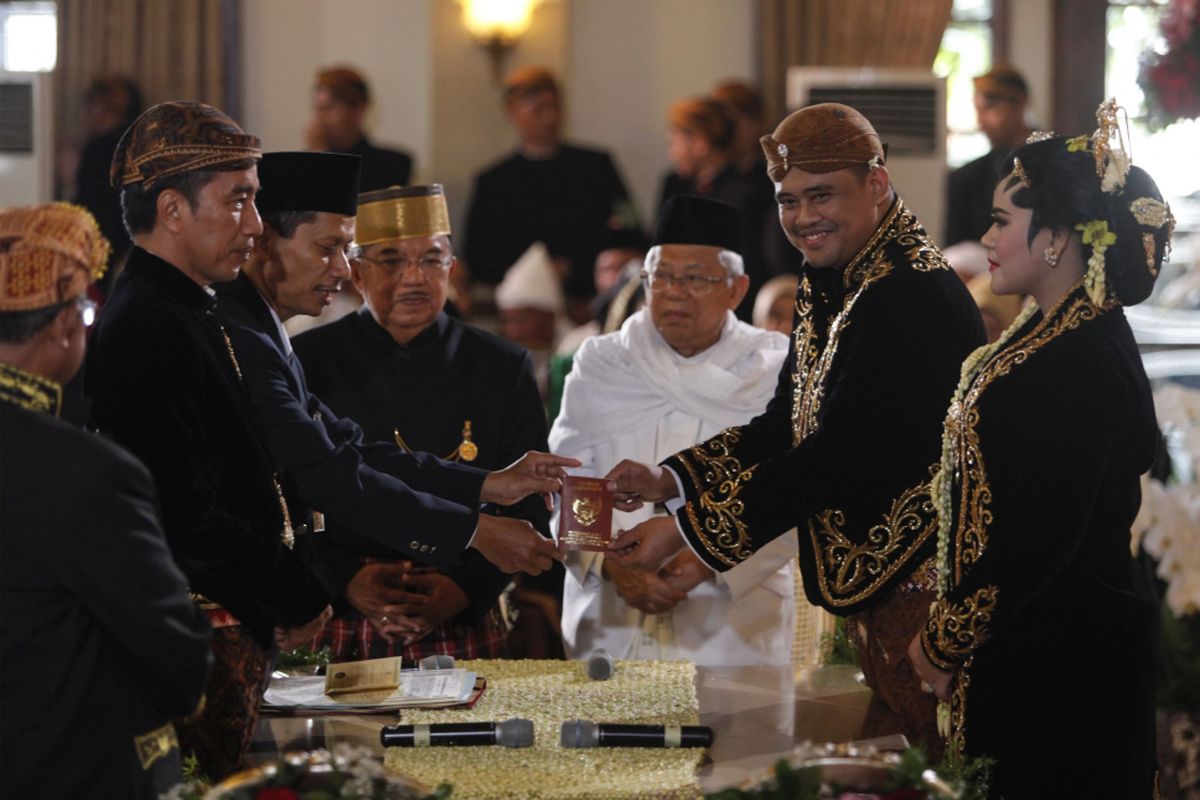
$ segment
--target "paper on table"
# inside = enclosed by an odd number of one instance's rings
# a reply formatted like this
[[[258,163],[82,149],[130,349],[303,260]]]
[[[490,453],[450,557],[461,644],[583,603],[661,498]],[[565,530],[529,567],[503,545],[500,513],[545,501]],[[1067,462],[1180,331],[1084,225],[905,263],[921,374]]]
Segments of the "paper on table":
[[[401,671],[398,689],[368,692],[340,693],[332,697],[326,694],[324,678],[311,676],[272,679],[264,695],[264,704],[277,707],[342,708],[417,707],[460,703],[469,699],[475,687],[476,673],[460,669],[445,670]]]

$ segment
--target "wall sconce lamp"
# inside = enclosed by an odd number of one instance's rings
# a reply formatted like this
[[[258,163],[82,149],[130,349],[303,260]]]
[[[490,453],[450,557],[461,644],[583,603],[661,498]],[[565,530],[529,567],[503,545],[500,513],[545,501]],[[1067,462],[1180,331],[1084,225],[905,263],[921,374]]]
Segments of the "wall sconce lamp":
[[[491,61],[494,79],[498,85],[503,78],[503,62],[508,53],[529,30],[533,11],[539,0],[461,0],[463,8],[463,23],[470,34],[487,52]]]

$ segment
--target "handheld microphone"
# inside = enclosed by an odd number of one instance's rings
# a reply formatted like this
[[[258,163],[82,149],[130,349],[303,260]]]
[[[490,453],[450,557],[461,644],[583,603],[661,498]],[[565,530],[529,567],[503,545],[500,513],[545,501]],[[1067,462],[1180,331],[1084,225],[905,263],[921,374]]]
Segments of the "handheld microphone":
[[[589,678],[593,680],[606,680],[612,677],[615,671],[615,663],[611,656],[603,649],[598,649],[592,653],[587,662],[586,671]]]
[[[561,723],[561,746],[569,748],[611,747],[711,747],[713,740],[712,728],[702,726],[677,726],[595,723],[583,720],[572,720]]]
[[[500,745],[514,748],[531,746],[534,738],[533,723],[529,719],[512,718],[499,723],[490,722],[445,723],[385,726],[381,729],[380,740],[384,747],[474,746],[479,745]]]

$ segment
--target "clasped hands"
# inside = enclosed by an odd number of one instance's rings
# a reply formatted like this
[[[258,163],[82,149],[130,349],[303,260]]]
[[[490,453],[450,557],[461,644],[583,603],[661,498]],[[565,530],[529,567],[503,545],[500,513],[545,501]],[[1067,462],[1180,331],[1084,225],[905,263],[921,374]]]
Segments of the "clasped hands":
[[[420,568],[409,561],[368,563],[357,572],[344,591],[345,597],[371,624],[381,637],[390,642],[397,641],[406,646],[422,638],[454,616],[468,608],[469,600],[462,588],[446,574]]]

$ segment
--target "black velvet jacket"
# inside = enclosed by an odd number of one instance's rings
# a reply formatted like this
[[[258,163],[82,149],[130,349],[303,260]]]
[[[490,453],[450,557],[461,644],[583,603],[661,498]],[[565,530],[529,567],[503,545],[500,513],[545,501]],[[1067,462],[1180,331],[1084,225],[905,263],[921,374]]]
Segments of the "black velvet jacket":
[[[546,422],[528,353],[516,345],[442,315],[406,347],[397,344],[365,308],[338,321],[298,336],[293,343],[313,386],[335,410],[359,420],[368,438],[393,439],[398,431],[407,448],[444,457],[454,454],[462,441],[466,421],[471,421],[471,441],[479,450],[471,464],[485,469],[501,469],[521,457],[527,450],[546,450]],[[448,573],[468,596],[473,612],[482,613],[489,609],[510,579],[477,554],[472,553]],[[540,496],[532,496],[511,507],[489,508],[488,512],[528,520],[544,537],[549,535],[549,514]],[[346,538],[346,547],[354,549],[353,536],[331,529],[332,533]]]
[[[123,449],[32,408],[11,390],[32,387],[29,376],[0,364],[0,553],[0,793],[5,797],[89,797],[154,798],[180,780],[180,757],[170,720],[193,712],[202,696],[210,662],[209,624],[188,595],[184,578],[171,559],[159,525],[153,484],[145,468]]]
[[[897,199],[863,250],[842,270],[803,268],[791,347],[773,398],[764,413],[746,425],[730,429],[664,461],[682,480],[687,502],[676,515],[687,539],[712,569],[727,570],[793,526],[797,527],[801,568],[808,600],[841,615],[853,613],[905,578],[930,554],[935,518],[928,490],[931,466],[938,462],[941,423],[965,356],[985,339],[979,312],[960,281],[928,239],[915,217]]]
[[[949,587],[946,597],[935,602],[921,640],[928,656],[941,668],[958,672],[952,701],[954,741],[968,752],[996,757],[996,789],[1005,797],[1151,797],[1154,783],[1154,660],[1157,614],[1152,596],[1130,554],[1130,529],[1141,502],[1139,477],[1153,462],[1158,435],[1151,393],[1131,331],[1119,306],[1096,307],[1078,287],[1046,315],[1037,314],[981,368],[964,398],[946,417],[960,466],[953,488],[954,518],[948,553]]]
[[[255,415],[234,366],[221,328],[214,315],[215,302],[211,295],[170,264],[135,246],[92,335],[85,367],[85,390],[92,402],[92,425],[129,449],[147,465],[159,490],[164,528],[172,554],[188,579],[191,589],[228,608],[266,648],[272,641],[272,627],[301,625],[316,617],[328,602],[326,591],[293,551],[282,542],[283,514],[275,486],[273,464],[255,432]]]

